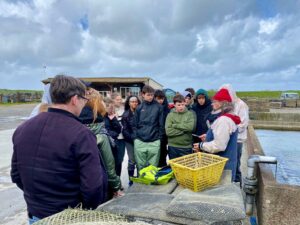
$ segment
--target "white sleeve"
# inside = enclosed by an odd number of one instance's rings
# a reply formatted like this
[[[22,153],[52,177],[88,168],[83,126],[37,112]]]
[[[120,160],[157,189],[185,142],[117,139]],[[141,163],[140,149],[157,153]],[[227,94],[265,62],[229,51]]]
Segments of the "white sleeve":
[[[28,118],[29,119],[30,119],[34,117],[39,114],[39,111],[41,104],[40,102],[37,106],[35,106]]]
[[[236,113],[240,118],[241,122],[238,126],[239,133],[243,133],[247,128],[249,123],[249,109],[247,105],[243,102],[242,103],[244,104],[240,104],[240,106],[237,112]]]
[[[212,153],[216,153],[221,151],[225,151],[229,141],[231,133],[234,131],[234,127],[236,129],[235,125],[231,119],[224,116],[218,118],[212,126],[212,131],[215,139],[209,142],[205,142],[201,144],[201,149],[207,152]]]

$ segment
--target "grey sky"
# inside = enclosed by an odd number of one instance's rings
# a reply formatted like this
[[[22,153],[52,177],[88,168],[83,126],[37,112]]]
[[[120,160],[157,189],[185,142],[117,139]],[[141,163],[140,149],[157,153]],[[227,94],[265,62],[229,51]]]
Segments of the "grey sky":
[[[165,86],[180,91],[188,87],[211,89],[217,89],[222,83],[230,83],[238,90],[278,90],[299,89],[300,83],[300,37],[300,0],[287,1],[273,0],[228,0],[224,1],[214,0],[163,0],[147,0],[115,1],[93,0],[68,0],[60,1],[56,0],[8,1],[0,1],[0,88],[19,89],[43,89],[40,80],[62,73],[79,77],[116,76],[149,76]]]

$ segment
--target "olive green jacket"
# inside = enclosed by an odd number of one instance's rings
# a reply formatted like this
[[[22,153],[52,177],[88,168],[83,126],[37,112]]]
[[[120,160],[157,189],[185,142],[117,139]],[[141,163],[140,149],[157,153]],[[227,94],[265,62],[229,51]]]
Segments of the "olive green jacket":
[[[93,123],[95,124],[91,124],[87,125],[90,130],[96,135],[98,148],[99,148],[99,152],[104,162],[104,165],[106,169],[108,176],[108,180],[109,186],[112,191],[116,191],[120,190],[121,186],[121,181],[119,176],[117,176],[115,169],[115,163],[112,151],[111,149],[109,137],[103,132],[100,130],[104,128],[104,124],[102,123]]]
[[[165,126],[166,134],[168,138],[168,145],[173,147],[186,148],[192,148],[192,141],[193,143],[192,134],[194,132],[196,125],[196,116],[194,111],[185,109],[185,111],[179,113],[174,110],[173,110],[169,113],[167,117]]]

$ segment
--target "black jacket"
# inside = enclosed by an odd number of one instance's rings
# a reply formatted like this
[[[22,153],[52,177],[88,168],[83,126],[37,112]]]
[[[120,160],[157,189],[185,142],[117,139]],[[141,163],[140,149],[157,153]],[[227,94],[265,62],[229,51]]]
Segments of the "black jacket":
[[[13,136],[13,145],[14,149],[12,158],[11,173],[12,180],[20,188],[24,191],[24,197],[27,204],[27,208],[29,213],[39,218],[43,218],[59,212],[69,207],[76,207],[79,203],[83,203],[83,208],[95,208],[106,200],[107,186],[107,175],[99,155],[95,135],[86,127],[72,114],[66,111],[58,109],[50,108],[48,112],[42,113],[25,122],[16,129]]]
[[[164,117],[163,115],[164,120],[163,118],[164,123],[164,127],[165,125],[166,119],[168,114],[170,113],[169,104],[166,97],[165,99],[164,97],[164,101],[162,105],[163,109]]]
[[[121,132],[122,128],[117,118],[115,116],[112,120],[108,117],[107,113],[106,116],[104,118],[105,123],[105,127],[107,130],[110,136],[115,140],[116,140]]]
[[[197,102],[193,105],[192,110],[194,110],[196,114],[197,120],[196,129],[196,133],[197,135],[201,135],[206,133],[208,129],[207,122],[208,117],[212,111],[211,101],[206,96],[205,104],[202,106]]]
[[[134,121],[134,113],[129,109],[125,111],[122,117],[122,120],[121,120],[123,128],[122,131],[122,133],[124,137],[125,141],[132,143],[133,143],[134,137],[133,131]]]
[[[94,117],[92,108],[88,107],[90,106],[85,106],[82,110],[80,115],[79,117],[80,121],[84,124],[99,123],[103,122],[103,117],[101,115],[97,115],[97,117],[95,121],[94,120],[93,115]]]
[[[138,106],[135,113],[133,126],[134,138],[136,138],[144,142],[152,142],[162,138],[162,137],[164,133],[164,115],[162,106],[160,104],[153,100],[152,102],[148,102],[144,101]]]

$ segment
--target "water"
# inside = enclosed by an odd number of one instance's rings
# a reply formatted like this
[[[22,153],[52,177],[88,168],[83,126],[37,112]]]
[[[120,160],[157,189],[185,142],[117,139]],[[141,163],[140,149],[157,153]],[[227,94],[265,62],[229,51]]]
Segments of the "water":
[[[277,157],[278,163],[277,170],[277,174],[276,178],[277,182],[286,184],[295,185],[300,185],[300,132],[288,131],[283,131],[261,130],[256,130],[256,133],[259,140],[264,151],[265,155]],[[275,175],[275,165],[271,167]]]

